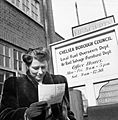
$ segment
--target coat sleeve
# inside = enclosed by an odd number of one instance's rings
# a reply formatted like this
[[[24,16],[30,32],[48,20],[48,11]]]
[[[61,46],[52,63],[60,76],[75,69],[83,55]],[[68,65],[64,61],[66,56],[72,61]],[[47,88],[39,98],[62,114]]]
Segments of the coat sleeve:
[[[17,94],[17,90],[16,81],[15,82],[16,78],[17,77],[11,77],[7,79],[7,81],[6,79],[4,84],[2,98],[0,108],[0,120],[24,120],[24,113],[26,109],[26,107],[20,107],[18,101],[17,96],[18,98]]]

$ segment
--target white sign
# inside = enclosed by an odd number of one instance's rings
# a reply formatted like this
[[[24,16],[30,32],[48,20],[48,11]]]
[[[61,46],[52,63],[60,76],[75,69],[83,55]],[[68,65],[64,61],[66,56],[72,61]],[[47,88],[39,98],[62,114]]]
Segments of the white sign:
[[[110,29],[105,29],[94,33],[87,36],[82,37],[74,38],[71,40],[69,40],[55,44],[51,46],[53,59],[54,69],[55,74],[61,74],[67,77],[68,82],[69,86],[70,87],[87,84],[86,83],[89,81],[92,81],[93,83],[107,80],[116,78],[117,76],[118,78],[118,47],[117,40],[118,30],[117,32],[118,26],[117,25],[113,26],[108,28]]]
[[[86,34],[90,32],[92,32],[96,30],[98,30],[102,28],[107,27],[114,24],[115,22],[114,16],[109,16],[111,17],[104,18],[99,20],[93,21],[92,22],[77,26],[72,28],[72,32],[74,37]]]

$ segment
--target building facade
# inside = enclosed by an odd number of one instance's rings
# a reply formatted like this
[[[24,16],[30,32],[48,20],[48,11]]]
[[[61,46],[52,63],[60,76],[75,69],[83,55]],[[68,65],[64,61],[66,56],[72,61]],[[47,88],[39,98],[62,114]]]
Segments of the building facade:
[[[22,60],[22,55],[29,47],[33,48],[42,46],[47,47],[47,43],[51,43],[49,42],[47,42],[46,35],[47,34],[45,30],[46,27],[45,22],[46,16],[45,18],[44,12],[45,8],[43,2],[43,0],[0,0],[0,93],[1,95],[2,91],[3,84],[6,78],[7,78],[10,76],[16,75],[20,75],[20,73],[24,73],[26,69],[25,70],[25,66]],[[63,39],[59,34],[54,32],[54,39],[50,42],[55,42],[60,40]],[[53,25],[53,20],[52,23]]]

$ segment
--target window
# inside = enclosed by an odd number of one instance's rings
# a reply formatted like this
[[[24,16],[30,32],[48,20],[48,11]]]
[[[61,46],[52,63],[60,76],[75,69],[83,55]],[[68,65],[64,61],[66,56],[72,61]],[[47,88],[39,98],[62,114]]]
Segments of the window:
[[[22,71],[23,67],[22,69],[23,64],[22,57],[22,52],[19,51],[14,49],[13,51],[14,63],[14,69],[17,70]]]
[[[4,79],[4,75],[2,71],[0,69],[0,93],[1,95],[3,83]]]
[[[15,4],[15,0],[11,0],[12,3]]]
[[[7,1],[17,8],[30,17],[34,20],[39,23],[41,23],[40,10],[40,0],[5,0]]]
[[[18,6],[16,7],[20,7],[20,1],[22,0],[6,0],[11,3],[13,3],[11,4]]]
[[[1,44],[0,45],[0,64],[1,66],[10,68],[10,48],[8,46]]]
[[[14,49],[10,47],[5,44],[0,43],[0,66],[5,68],[14,70],[23,71],[23,65],[22,56],[22,52],[18,50]]]
[[[20,7],[20,0],[16,0],[16,6],[19,7]]]
[[[1,40],[0,41],[0,99],[1,101],[1,96],[3,88],[3,84],[4,82],[8,77],[16,75],[15,73],[19,72],[23,73],[21,72],[24,72],[23,69],[23,67],[25,71],[26,70],[22,60],[22,54],[23,50],[21,53],[21,49],[17,49],[19,48],[15,49],[15,47],[13,45],[6,43]]]
[[[10,50],[9,52],[10,48],[6,46],[5,46],[5,54],[4,58],[5,60],[5,67],[10,67]]]
[[[0,65],[3,66],[4,66],[4,59],[3,50],[3,46],[4,45],[0,44]]]
[[[39,4],[34,0],[32,0],[31,7],[31,14],[33,19],[37,20],[38,18],[39,10],[38,12],[39,8],[38,10]]]
[[[22,0],[22,10],[26,13],[28,14],[30,12],[29,9],[30,11],[29,6],[29,0]]]

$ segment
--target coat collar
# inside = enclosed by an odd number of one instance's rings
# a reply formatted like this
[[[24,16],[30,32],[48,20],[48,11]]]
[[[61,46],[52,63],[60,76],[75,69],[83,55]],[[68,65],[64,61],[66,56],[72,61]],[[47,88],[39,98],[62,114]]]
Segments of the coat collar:
[[[52,78],[51,73],[50,75],[47,71],[43,79],[42,83],[45,84],[53,84],[54,83]],[[36,88],[38,86],[38,82],[31,76],[29,71],[26,72],[27,77],[34,85]]]
[[[54,83],[53,80],[52,75],[47,72],[46,71],[45,77],[44,75],[43,82],[41,83],[46,84],[53,84]]]

